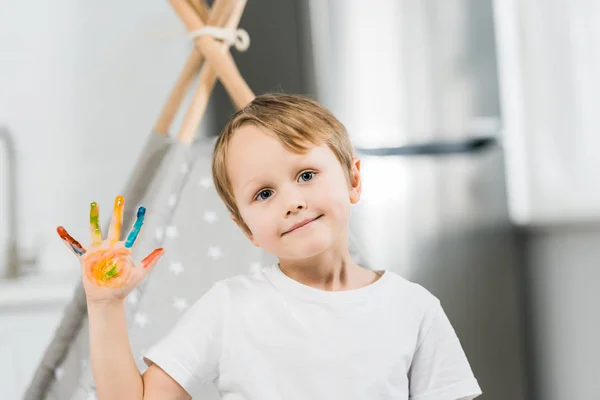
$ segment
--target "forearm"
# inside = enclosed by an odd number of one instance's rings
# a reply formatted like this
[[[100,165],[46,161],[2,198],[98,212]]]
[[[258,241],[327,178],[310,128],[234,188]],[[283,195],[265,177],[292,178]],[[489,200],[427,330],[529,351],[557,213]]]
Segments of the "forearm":
[[[132,353],[128,338],[125,311],[125,305],[123,301],[116,301],[99,304],[88,304],[89,329],[90,333],[90,350],[92,369],[98,397],[101,400],[107,399],[114,400],[122,399],[135,400],[143,398],[143,382]]]

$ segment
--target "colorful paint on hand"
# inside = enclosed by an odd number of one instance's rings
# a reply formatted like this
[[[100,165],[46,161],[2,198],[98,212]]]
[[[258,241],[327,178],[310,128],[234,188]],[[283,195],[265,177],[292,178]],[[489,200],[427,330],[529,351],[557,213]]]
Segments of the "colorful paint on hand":
[[[137,218],[131,231],[127,237],[125,244],[125,248],[131,248],[135,242],[138,236],[144,222],[145,214],[146,210],[144,206],[139,206],[137,213]]]
[[[57,229],[58,234],[66,245],[71,248],[73,252],[79,256],[83,255],[86,251],[81,244],[71,237],[65,229],[61,226],[60,225]]]
[[[97,202],[92,202],[90,208],[90,229],[93,247],[87,251],[81,244],[71,237],[61,225],[56,230],[63,241],[76,255],[81,257],[87,279],[99,285],[114,288],[124,287],[129,282],[134,266],[131,256],[131,249],[138,237],[144,223],[146,208],[140,206],[137,212],[137,218],[124,244],[120,240],[123,218],[124,200],[123,196],[116,196],[111,223],[107,240],[103,242],[99,220],[99,208]],[[141,261],[141,267],[146,268],[153,266],[164,253],[164,249],[160,248],[155,250]]]
[[[126,284],[131,271],[134,266],[131,257],[131,251],[122,247],[116,247],[118,248],[99,249],[85,256],[84,265],[89,279],[102,286],[106,286],[116,288],[120,287]]]

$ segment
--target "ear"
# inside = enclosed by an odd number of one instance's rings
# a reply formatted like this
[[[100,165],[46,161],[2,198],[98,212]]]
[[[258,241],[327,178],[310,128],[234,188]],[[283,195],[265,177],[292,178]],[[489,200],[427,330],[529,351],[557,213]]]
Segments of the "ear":
[[[246,228],[244,224],[243,224],[239,221],[232,215],[231,214],[231,218],[237,226],[241,229],[244,234],[251,242],[254,246],[259,247],[260,247],[256,241],[255,240],[250,231]]]
[[[352,162],[350,178],[350,185],[349,189],[350,199],[351,204],[355,204],[359,202],[362,188],[362,184],[360,172],[360,161],[357,157],[353,157]]]

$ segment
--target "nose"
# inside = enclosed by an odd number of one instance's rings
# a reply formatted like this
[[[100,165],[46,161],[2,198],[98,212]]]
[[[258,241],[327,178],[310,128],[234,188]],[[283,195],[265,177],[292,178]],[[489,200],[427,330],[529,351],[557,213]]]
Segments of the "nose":
[[[299,190],[291,189],[286,197],[286,216],[296,213],[301,210],[303,210],[307,208],[306,202],[303,197]]]
[[[294,204],[290,204],[290,207],[288,207],[286,215],[288,216],[292,214],[305,208],[305,206],[299,202],[295,202]]]

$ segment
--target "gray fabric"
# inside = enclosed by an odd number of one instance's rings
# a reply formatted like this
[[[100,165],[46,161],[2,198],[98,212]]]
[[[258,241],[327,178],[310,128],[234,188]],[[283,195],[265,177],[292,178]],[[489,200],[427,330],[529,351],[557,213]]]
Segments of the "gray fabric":
[[[145,191],[141,201],[148,211],[145,224],[134,250],[134,258],[138,261],[157,247],[164,247],[166,252],[150,274],[127,298],[127,318],[129,337],[136,363],[141,372],[147,369],[142,357],[146,350],[164,336],[177,321],[186,308],[202,296],[216,281],[277,262],[273,256],[252,245],[230,218],[228,211],[218,196],[212,184],[211,162],[214,139],[202,139],[187,147],[176,142],[169,145],[168,151],[161,157],[162,163],[144,174],[137,172],[139,179],[147,179],[143,186],[132,182],[131,186]],[[58,399],[85,400],[95,398],[95,388],[89,361],[87,318],[83,318],[80,328],[60,367],[59,379],[54,380],[44,399]],[[213,384],[207,384],[199,397],[205,400],[218,399],[218,394]],[[349,247],[354,258],[364,265],[352,237]],[[125,197],[130,220],[140,202],[134,204]]]

